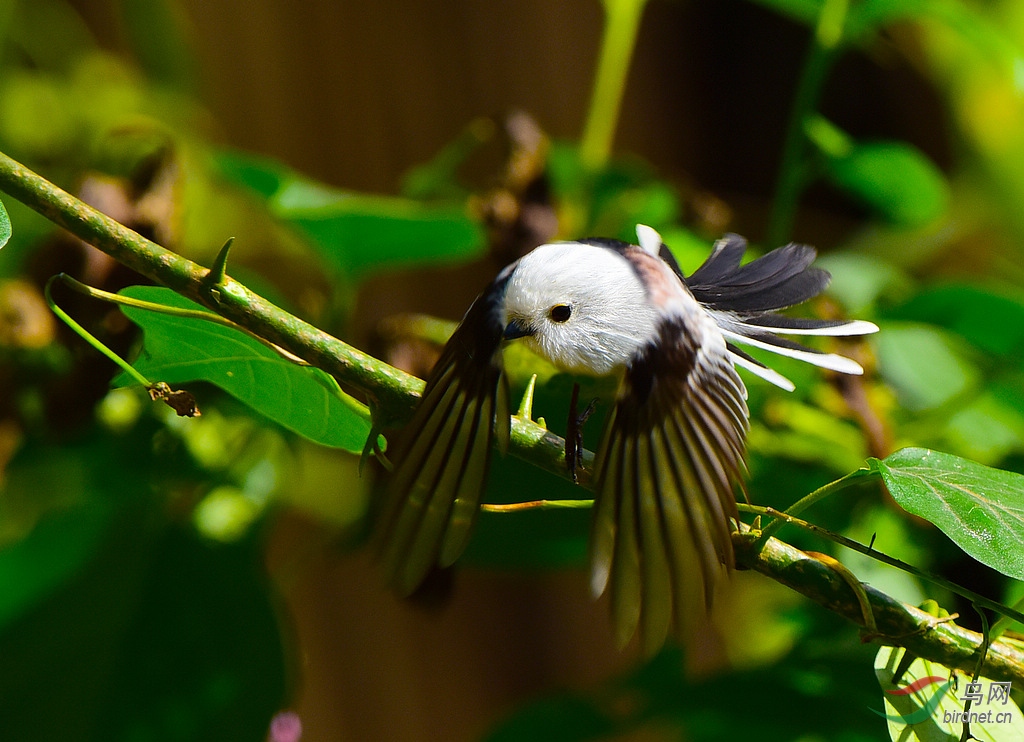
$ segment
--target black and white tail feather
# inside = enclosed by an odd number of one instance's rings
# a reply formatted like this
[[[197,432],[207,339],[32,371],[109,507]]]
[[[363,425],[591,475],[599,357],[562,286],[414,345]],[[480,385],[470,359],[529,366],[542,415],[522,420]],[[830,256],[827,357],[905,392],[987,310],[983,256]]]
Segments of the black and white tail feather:
[[[858,336],[878,331],[874,324],[859,320],[823,320],[791,317],[777,314],[779,310],[800,304],[822,293],[831,281],[828,271],[812,267],[817,251],[807,245],[791,244],[772,251],[745,265],[739,265],[748,243],[740,235],[728,234],[715,243],[712,253],[704,263],[685,280],[691,292],[713,318],[726,339],[759,348],[841,373],[858,375],[864,372],[857,362],[843,356],[817,351],[778,335]],[[729,343],[730,358],[737,365],[789,392],[795,388],[792,382]]]
[[[813,267],[814,249],[790,244],[741,266],[746,242],[733,234],[720,239],[706,262],[686,279],[654,229],[637,227],[639,246],[605,239],[543,245],[505,269],[472,305],[433,369],[414,417],[393,449],[399,465],[389,483],[376,537],[388,580],[404,595],[414,591],[432,567],[452,565],[464,549],[484,491],[491,448],[507,446],[510,424],[507,387],[502,370],[502,343],[519,338],[555,364],[575,373],[618,374],[621,382],[596,459],[594,516],[591,543],[591,585],[595,596],[609,590],[616,634],[623,645],[639,630],[646,652],[657,651],[673,626],[684,636],[695,610],[709,606],[716,586],[734,563],[730,532],[737,517],[735,491],[743,486],[748,415],[745,388],[735,365],[790,391],[794,384],[738,348],[735,343],[761,348],[842,373],[863,373],[852,359],[807,348],[780,335],[862,335],[878,330],[872,323],[790,318],[775,312],[817,296],[829,284],[829,273]]]

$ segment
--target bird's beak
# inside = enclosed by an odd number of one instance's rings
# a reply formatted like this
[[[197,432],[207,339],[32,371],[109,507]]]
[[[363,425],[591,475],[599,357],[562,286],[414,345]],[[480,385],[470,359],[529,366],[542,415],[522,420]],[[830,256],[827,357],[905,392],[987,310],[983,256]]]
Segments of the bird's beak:
[[[514,318],[510,319],[504,330],[503,335],[503,340],[512,340],[533,335],[537,331],[528,324],[525,320]]]

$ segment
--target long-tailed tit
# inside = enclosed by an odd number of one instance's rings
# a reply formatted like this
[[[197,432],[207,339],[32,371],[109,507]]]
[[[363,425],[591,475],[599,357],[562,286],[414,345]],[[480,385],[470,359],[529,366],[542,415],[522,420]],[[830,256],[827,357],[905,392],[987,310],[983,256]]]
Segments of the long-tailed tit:
[[[734,345],[740,343],[796,358],[840,373],[861,374],[861,366],[847,357],[815,351],[778,335],[860,336],[879,329],[869,322],[802,319],[779,315],[776,311],[808,300],[826,289],[830,274],[811,265],[817,253],[810,247],[792,243],[741,266],[746,240],[733,234],[719,240],[705,263],[686,278],[654,229],[639,225],[637,246],[606,238],[544,244],[504,269],[474,302],[440,355],[409,425],[396,446],[397,467],[388,486],[377,535],[388,580],[404,595],[416,589],[432,567],[452,565],[466,546],[484,492],[492,445],[507,448],[510,430],[509,395],[502,368],[502,345],[518,338],[559,368],[578,374],[619,377],[619,388],[595,459],[593,524],[590,543],[591,587],[596,597],[609,588],[615,632],[623,644],[640,628],[644,646],[652,652],[663,644],[675,615],[679,622],[693,606],[708,606],[717,583],[733,564],[730,521],[737,518],[735,487],[742,487],[748,414],[745,388],[735,365],[790,391],[793,384]]]

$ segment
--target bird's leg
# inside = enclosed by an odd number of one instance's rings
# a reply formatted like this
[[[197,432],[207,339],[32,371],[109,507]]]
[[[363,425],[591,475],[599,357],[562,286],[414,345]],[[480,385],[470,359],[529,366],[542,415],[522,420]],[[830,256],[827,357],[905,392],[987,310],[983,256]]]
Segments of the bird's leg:
[[[578,484],[577,470],[582,468],[583,440],[583,425],[596,409],[598,399],[594,397],[582,413],[578,413],[578,408],[580,387],[579,383],[574,383],[571,400],[565,439],[565,459],[572,481]]]

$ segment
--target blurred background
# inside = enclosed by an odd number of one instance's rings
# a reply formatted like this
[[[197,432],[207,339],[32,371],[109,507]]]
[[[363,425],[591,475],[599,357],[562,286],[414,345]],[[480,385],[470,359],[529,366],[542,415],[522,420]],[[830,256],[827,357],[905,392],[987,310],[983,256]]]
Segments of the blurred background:
[[[884,330],[873,341],[841,347],[869,369],[865,378],[845,381],[773,360],[799,387],[791,396],[751,380],[750,498],[780,508],[864,463],[908,445],[930,446],[1009,470],[1024,471],[1024,210],[1024,7],[1014,2],[900,2],[783,0],[431,1],[0,0],[0,150],[147,236],[205,265],[233,235],[231,274],[276,303],[374,355],[422,376],[437,354],[437,333],[407,318],[410,311],[456,321],[500,267],[544,240],[594,235],[631,239],[637,221],[657,227],[690,272],[724,231],[740,232],[761,250],[794,240],[815,245],[835,277],[832,293],[807,311],[875,320]],[[885,731],[872,657],[853,627],[761,576],[742,573],[693,648],[670,648],[652,660],[614,646],[604,603],[591,601],[584,572],[587,511],[485,514],[463,563],[411,602],[386,592],[364,545],[378,469],[358,473],[358,447],[322,446],[208,383],[191,384],[204,416],[183,422],[132,389],[110,388],[117,369],[53,319],[41,295],[46,278],[62,270],[107,291],[145,282],[1,193],[14,233],[0,258],[0,740],[294,740],[293,711],[307,740],[654,739],[878,739]],[[1014,584],[962,554],[935,529],[899,511],[880,488],[868,485],[813,513],[813,520],[1002,601],[1021,598]],[[519,461],[497,460],[489,500],[570,499],[587,495]],[[111,347],[130,357],[143,346],[138,328],[109,306],[57,290],[57,302]],[[571,380],[518,355],[510,364],[517,389],[539,367],[537,413],[559,433]],[[911,604],[932,596],[954,611],[956,599],[870,562],[837,554],[860,578]],[[617,43],[634,52],[607,67],[622,102],[594,99],[599,55]],[[826,552],[825,543],[786,531],[794,545]],[[643,12],[635,36],[622,20]]]

